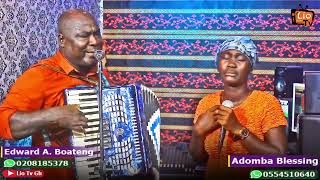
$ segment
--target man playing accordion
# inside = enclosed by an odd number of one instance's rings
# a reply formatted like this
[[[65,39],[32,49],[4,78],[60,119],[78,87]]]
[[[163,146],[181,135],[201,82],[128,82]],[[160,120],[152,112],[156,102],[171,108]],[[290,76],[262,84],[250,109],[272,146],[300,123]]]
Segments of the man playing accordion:
[[[10,140],[18,140],[26,137],[32,135],[32,146],[45,146],[60,147],[69,145],[68,136],[69,129],[81,131],[87,126],[87,119],[82,112],[79,111],[77,107],[70,105],[64,105],[64,89],[82,85],[93,86],[98,79],[96,67],[97,62],[94,56],[95,50],[102,48],[102,40],[99,29],[93,16],[84,10],[75,9],[66,11],[59,17],[58,24],[58,39],[59,49],[54,56],[42,60],[28,69],[18,78],[3,102],[0,108],[0,138]],[[52,169],[44,169],[44,178],[50,179],[55,178],[70,179],[74,179],[74,173],[72,168],[54,168]]]

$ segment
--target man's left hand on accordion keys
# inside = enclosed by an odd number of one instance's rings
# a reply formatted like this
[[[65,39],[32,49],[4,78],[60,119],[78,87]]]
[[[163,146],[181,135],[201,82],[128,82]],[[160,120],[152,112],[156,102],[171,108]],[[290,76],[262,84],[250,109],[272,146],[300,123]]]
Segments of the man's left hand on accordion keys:
[[[28,113],[18,112],[13,115],[11,119],[11,131],[14,138],[19,139],[27,136],[31,133],[34,132],[40,128],[45,126],[48,124],[55,124],[59,126],[59,127],[71,129],[77,132],[84,133],[84,129],[83,128],[87,126],[87,122],[88,120],[85,116],[79,109],[77,105],[65,105],[67,106],[56,107],[50,108],[46,110],[37,111],[32,113]],[[22,122],[26,126],[21,126]]]
[[[78,105],[65,105],[67,106],[63,106],[61,109],[55,110],[54,108],[51,110],[55,111],[59,111],[56,113],[60,115],[57,117],[56,118],[56,122],[59,127],[61,127],[71,129],[79,133],[85,133],[84,128],[88,126],[87,124],[88,118],[86,118],[83,112],[81,112]]]

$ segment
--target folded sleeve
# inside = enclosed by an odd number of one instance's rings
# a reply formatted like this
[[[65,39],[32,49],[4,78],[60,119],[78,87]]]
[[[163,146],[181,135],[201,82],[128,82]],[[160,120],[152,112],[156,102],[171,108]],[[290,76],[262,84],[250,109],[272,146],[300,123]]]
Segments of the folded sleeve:
[[[43,76],[39,68],[31,68],[24,73],[17,79],[15,83],[11,88],[5,99],[0,107],[0,138],[4,139],[13,140],[10,128],[10,120],[12,115],[18,111],[25,112],[29,112],[34,111],[40,109],[44,101],[43,84]]]

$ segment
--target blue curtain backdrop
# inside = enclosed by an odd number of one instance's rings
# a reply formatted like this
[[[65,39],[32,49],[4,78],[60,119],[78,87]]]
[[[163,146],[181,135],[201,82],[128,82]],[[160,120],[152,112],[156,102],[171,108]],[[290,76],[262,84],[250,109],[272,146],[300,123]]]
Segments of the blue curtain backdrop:
[[[114,84],[121,85],[132,83],[141,83],[153,89],[160,98],[162,118],[161,134],[162,142],[167,143],[182,141],[189,142],[191,135],[191,126],[196,107],[200,99],[207,94],[223,88],[223,85],[213,61],[217,48],[227,36],[251,36],[258,48],[260,60],[255,69],[249,83],[250,88],[273,92],[274,70],[276,66],[297,65],[303,66],[305,70],[320,70],[319,60],[320,50],[320,17],[320,4],[315,1],[212,1],[205,0],[181,1],[124,1],[118,0],[116,1],[103,1],[104,13],[103,22],[104,28],[103,37],[107,46],[107,56],[108,62],[107,66]],[[291,19],[291,9],[299,9],[299,2],[304,7],[308,4],[308,9],[315,11],[315,18],[312,26],[293,25]]]

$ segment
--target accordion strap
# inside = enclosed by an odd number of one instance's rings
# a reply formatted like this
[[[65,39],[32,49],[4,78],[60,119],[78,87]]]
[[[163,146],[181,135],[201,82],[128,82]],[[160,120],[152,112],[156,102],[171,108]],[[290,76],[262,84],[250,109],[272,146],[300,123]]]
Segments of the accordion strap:
[[[73,78],[79,79],[83,81],[87,82],[91,84],[93,84],[97,86],[98,85],[98,81],[93,79],[90,79],[90,78],[77,75],[67,74],[60,69],[56,67],[46,64],[39,63],[38,65],[42,66],[43,67],[47,68],[55,72],[66,75]]]

